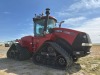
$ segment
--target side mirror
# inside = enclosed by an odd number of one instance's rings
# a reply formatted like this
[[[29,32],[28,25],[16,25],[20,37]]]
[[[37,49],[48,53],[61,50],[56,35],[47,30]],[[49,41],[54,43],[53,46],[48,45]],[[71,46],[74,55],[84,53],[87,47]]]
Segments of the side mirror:
[[[63,21],[62,20],[59,24],[59,28],[61,28],[61,24],[65,22]]]

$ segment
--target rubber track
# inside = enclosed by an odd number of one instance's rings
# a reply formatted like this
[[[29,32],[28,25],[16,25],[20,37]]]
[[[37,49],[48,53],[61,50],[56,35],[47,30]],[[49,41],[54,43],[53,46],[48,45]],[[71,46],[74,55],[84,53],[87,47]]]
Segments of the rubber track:
[[[54,42],[48,42],[48,44],[49,44],[53,47],[54,47],[56,51],[62,55],[65,59],[67,63],[66,67],[68,67],[72,65],[73,61],[71,56],[60,46],[56,43]]]
[[[17,49],[21,52],[23,56],[22,57],[20,60],[26,60],[30,58],[31,56],[30,52],[25,48],[21,47],[20,44],[16,43],[18,44],[15,44],[16,48]]]
[[[61,45],[60,47],[57,43],[53,42],[47,42],[43,44],[39,49],[38,51],[37,49],[37,51],[33,56],[33,61],[35,64],[39,64],[34,61],[34,57],[37,53],[38,55],[38,52],[40,52],[45,45],[48,44],[52,46],[58,53],[64,57],[67,63],[65,64],[67,64],[66,67],[67,68],[71,66],[73,62],[72,58],[62,47],[61,49]],[[46,66],[47,66],[47,65],[46,64]]]
[[[15,58],[11,58],[13,59],[23,61],[21,60],[26,60],[30,58],[31,56],[31,55],[27,49],[20,46],[20,44],[17,43],[13,44],[12,45],[7,52],[7,57],[10,58],[8,53],[12,50],[13,50],[13,47],[15,51],[15,49],[18,50],[21,54],[22,56],[16,59]]]
[[[12,58],[10,56],[12,55],[9,55],[9,54],[12,49],[13,47],[13,49],[16,48],[15,44],[12,44],[10,48],[8,50],[6,56],[7,54],[7,58]]]

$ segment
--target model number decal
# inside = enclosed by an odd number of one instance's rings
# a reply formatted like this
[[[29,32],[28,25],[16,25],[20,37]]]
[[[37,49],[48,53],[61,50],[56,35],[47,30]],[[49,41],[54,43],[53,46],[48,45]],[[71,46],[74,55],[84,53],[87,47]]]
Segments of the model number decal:
[[[72,35],[76,35],[74,34],[76,33],[67,31],[59,30],[55,30],[55,32],[62,32],[66,34]]]

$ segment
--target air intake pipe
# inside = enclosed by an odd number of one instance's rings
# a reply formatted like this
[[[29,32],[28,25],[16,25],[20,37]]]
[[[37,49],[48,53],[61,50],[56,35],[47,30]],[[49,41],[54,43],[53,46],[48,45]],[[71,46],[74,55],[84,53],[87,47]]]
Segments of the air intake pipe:
[[[44,36],[46,33],[47,28],[49,17],[50,11],[49,13],[50,9],[48,7],[46,10],[46,14],[45,12],[46,16],[44,26]]]

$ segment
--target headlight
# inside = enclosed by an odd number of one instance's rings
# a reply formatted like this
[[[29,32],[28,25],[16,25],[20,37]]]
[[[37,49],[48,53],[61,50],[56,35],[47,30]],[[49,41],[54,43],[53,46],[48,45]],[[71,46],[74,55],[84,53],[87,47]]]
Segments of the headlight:
[[[90,43],[82,43],[82,46],[92,46],[92,44]]]

